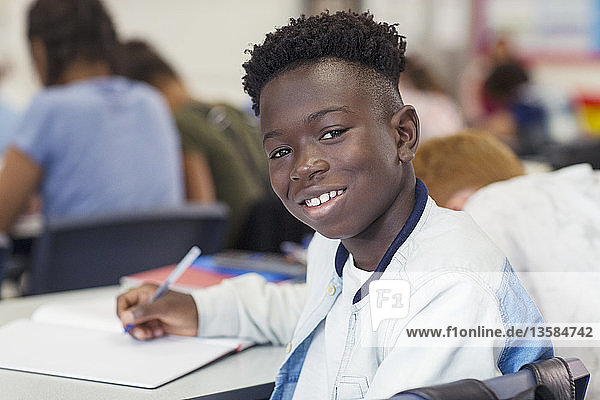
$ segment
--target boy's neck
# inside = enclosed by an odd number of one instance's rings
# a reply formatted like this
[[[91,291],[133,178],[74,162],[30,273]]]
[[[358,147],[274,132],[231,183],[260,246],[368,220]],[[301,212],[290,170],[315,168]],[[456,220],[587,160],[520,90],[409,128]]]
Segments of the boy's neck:
[[[374,271],[386,252],[400,232],[408,219],[413,210],[415,203],[415,185],[416,181],[413,173],[412,178],[408,177],[407,181],[412,183],[405,185],[392,205],[385,213],[372,223],[370,227],[358,235],[347,239],[342,239],[343,246],[352,254],[355,266],[360,269],[367,271]]]

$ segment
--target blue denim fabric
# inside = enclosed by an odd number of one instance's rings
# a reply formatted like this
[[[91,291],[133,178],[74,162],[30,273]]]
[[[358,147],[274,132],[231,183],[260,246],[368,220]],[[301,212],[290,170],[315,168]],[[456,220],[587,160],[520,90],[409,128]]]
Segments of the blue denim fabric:
[[[503,273],[503,281],[496,294],[498,298],[502,315],[503,323],[505,327],[513,326],[520,323],[543,323],[543,320],[535,304],[530,300],[524,304],[523,299],[529,299],[529,296],[524,288],[518,280],[509,262],[507,260]],[[541,360],[550,358],[554,356],[552,344],[549,340],[536,339],[536,340],[529,339],[528,347],[519,347],[515,339],[509,337],[498,361],[498,366],[503,374],[512,373],[518,371],[520,367],[535,360]]]
[[[316,331],[316,328],[296,349],[292,355],[287,359],[279,371],[275,381],[275,389],[271,397],[272,400],[288,399],[292,399],[300,374],[305,358],[307,352]]]

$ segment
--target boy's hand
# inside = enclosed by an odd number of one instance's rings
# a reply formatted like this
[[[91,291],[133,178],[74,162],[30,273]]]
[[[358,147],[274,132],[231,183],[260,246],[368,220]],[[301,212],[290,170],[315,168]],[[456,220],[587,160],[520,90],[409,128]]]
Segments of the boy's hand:
[[[196,305],[191,295],[170,290],[163,296],[151,304],[146,304],[158,286],[151,284],[145,284],[137,288],[132,289],[117,297],[117,314],[124,326],[136,325],[128,332],[137,339],[144,340],[160,337],[166,334],[171,334],[185,336],[196,336],[198,331],[198,317]]]

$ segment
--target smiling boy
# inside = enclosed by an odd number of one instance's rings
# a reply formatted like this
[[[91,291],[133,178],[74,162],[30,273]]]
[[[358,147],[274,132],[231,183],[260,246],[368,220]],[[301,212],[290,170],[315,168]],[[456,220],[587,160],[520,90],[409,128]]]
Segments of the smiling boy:
[[[465,214],[439,208],[428,196],[426,186],[415,177],[411,162],[418,144],[419,124],[415,109],[402,103],[397,84],[404,62],[405,42],[392,25],[375,22],[371,14],[338,13],[298,18],[267,36],[263,44],[254,47],[245,68],[244,86],[260,119],[272,186],[284,205],[297,218],[317,231],[308,250],[307,285],[267,285],[258,276],[248,275],[190,295],[172,292],[151,305],[143,304],[154,289],[148,285],[119,296],[117,312],[124,324],[139,324],[130,332],[137,338],[146,339],[166,334],[245,335],[259,342],[287,343],[288,355],[276,379],[273,399],[331,398],[336,399],[386,398],[404,389],[465,378],[484,378],[515,371],[523,364],[552,356],[552,349],[537,342],[518,348],[508,339],[490,339],[477,346],[467,339],[447,344],[417,344],[405,335],[408,329],[430,327],[445,328],[508,327],[515,323],[541,323],[539,312],[518,281],[505,257]],[[395,285],[402,280],[411,294],[402,305],[407,314],[372,324],[372,309],[390,299],[369,291],[372,283]]]

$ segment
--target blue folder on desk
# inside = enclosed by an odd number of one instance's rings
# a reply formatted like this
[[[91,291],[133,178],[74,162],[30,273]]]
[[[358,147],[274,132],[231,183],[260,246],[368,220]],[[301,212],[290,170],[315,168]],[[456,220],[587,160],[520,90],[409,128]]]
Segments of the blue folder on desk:
[[[231,276],[238,276],[250,272],[256,273],[264,277],[267,281],[274,282],[279,282],[288,280],[295,281],[305,281],[305,267],[299,264],[293,264],[286,262],[282,256],[276,254],[235,251],[227,251],[211,255],[205,255],[201,256],[192,264],[191,268],[198,269]]]

